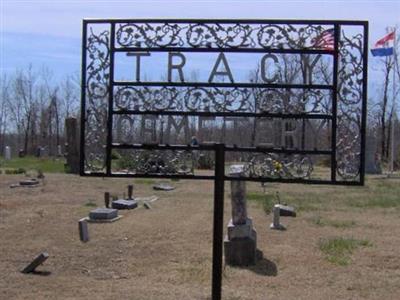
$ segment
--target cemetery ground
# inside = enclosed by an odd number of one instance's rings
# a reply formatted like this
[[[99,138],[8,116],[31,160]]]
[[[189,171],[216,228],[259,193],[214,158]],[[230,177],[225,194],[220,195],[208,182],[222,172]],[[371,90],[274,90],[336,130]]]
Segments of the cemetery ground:
[[[154,179],[118,179],[86,178],[58,173],[45,173],[44,183],[37,187],[9,189],[9,185],[27,177],[23,175],[6,175],[2,173],[0,179],[0,299],[209,299],[211,287],[213,188],[213,181],[171,181],[177,189],[167,192],[152,190]],[[400,179],[370,176],[363,187],[267,184],[265,190],[257,183],[247,183],[249,214],[257,231],[258,245],[264,256],[255,266],[240,268],[223,266],[223,299],[397,299],[400,288]],[[157,195],[160,199],[152,203],[152,209],[139,208],[120,212],[123,218],[111,224],[89,224],[90,241],[84,244],[79,240],[78,221],[93,209],[104,205],[103,195],[106,191],[123,196],[127,185],[134,183],[134,197]],[[286,231],[269,230],[272,214],[266,214],[276,199],[277,190],[282,201],[296,207],[297,218],[281,218],[281,222],[288,227]],[[25,274],[19,273],[35,256],[44,251],[49,252],[49,258],[38,270],[38,274]],[[225,230],[230,217],[229,182],[225,186]]]

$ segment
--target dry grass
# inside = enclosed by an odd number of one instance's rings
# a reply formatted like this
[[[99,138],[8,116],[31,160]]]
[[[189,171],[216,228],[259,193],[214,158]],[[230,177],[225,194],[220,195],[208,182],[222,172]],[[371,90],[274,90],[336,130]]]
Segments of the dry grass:
[[[72,175],[46,174],[45,186],[27,189],[10,189],[8,185],[20,179],[20,175],[0,176],[0,299],[157,299],[208,299],[210,294],[213,196],[213,183],[208,181],[184,181],[172,182],[178,188],[170,192],[153,191],[150,180],[135,180],[134,196],[158,195],[160,200],[152,203],[153,210],[141,208],[120,213],[124,216],[120,221],[110,224],[89,224],[90,239],[89,243],[80,243],[78,233],[78,220],[86,215],[95,206],[103,206],[103,192],[108,191],[113,195],[127,193],[126,186],[134,181],[127,179],[82,178]],[[282,232],[269,230],[272,215],[266,215],[259,201],[249,201],[249,214],[253,219],[258,235],[258,247],[265,256],[256,266],[245,268],[224,267],[223,286],[223,299],[396,299],[400,286],[400,235],[396,234],[400,224],[399,193],[400,179],[369,179],[365,187],[343,187],[269,184],[265,190],[271,200],[279,190],[281,200],[297,208],[299,217],[281,219],[289,230]],[[324,252],[320,250],[321,241],[351,237],[357,241],[368,241],[372,246],[344,251],[348,259],[348,266],[339,266],[327,260]],[[24,275],[19,272],[40,251],[48,251],[50,258],[39,270],[51,272],[40,275]],[[248,193],[263,195],[263,189],[257,183],[248,183]],[[229,198],[229,184],[226,188],[225,224],[227,225],[230,211]],[[311,221],[319,219],[320,224]]]

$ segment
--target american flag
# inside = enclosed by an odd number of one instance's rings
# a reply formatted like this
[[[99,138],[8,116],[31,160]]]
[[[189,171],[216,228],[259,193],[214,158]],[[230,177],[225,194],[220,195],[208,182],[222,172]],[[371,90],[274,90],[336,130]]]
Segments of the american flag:
[[[311,41],[314,48],[326,50],[334,50],[334,29],[332,28],[324,31],[318,36]]]

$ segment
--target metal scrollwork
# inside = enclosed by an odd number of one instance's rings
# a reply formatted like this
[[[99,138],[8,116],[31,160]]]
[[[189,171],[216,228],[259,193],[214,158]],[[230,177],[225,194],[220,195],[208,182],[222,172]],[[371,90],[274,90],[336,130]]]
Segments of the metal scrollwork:
[[[144,47],[148,48],[157,47],[167,47],[182,46],[183,42],[179,32],[183,29],[178,24],[160,23],[161,24],[138,23],[133,24],[120,24],[116,32],[116,41],[118,45],[128,47]]]
[[[263,113],[303,113],[307,114],[316,113],[320,113],[330,100],[330,96],[329,92],[320,90],[282,89],[220,88],[198,87],[184,87],[180,88],[172,87],[119,87],[114,91],[115,104],[116,108],[122,110],[147,111],[157,111],[220,112],[247,112],[252,113],[256,111]]]
[[[183,23],[156,22],[152,23],[119,23],[116,32],[116,43],[117,47],[145,48],[160,47],[164,48],[173,47],[200,48],[215,48],[219,49],[228,48],[252,49],[256,48],[263,49],[295,49],[314,48],[314,40],[327,28],[319,25],[264,24],[228,23]]]
[[[118,172],[123,173],[135,174],[172,175],[194,175],[194,160],[193,153],[189,151],[174,151],[166,150],[158,151],[154,150],[150,151],[146,150],[133,150],[126,154],[121,155],[119,168]]]
[[[259,153],[243,158],[244,164],[243,176],[256,178],[291,179],[309,179],[313,171],[313,163],[309,156],[293,155],[290,156],[286,155],[282,155],[271,153]]]
[[[191,47],[210,47],[225,48],[254,47],[255,43],[251,36],[253,29],[250,25],[236,24],[223,25],[218,23],[214,24],[189,24],[186,34],[187,42]]]
[[[363,92],[363,53],[365,45],[363,45],[363,34],[351,35],[351,38],[347,37],[343,29],[341,36],[339,52],[338,91],[337,136],[338,136],[336,153],[337,157],[337,172],[342,180],[356,180],[360,174],[361,140],[361,111]]]
[[[105,167],[105,148],[107,132],[106,127],[107,121],[109,73],[110,63],[110,51],[109,47],[110,35],[108,29],[97,34],[92,27],[90,33],[87,39],[87,44],[88,62],[86,70],[86,120],[85,124],[86,128],[85,133],[85,169],[91,172],[99,171],[103,171]]]

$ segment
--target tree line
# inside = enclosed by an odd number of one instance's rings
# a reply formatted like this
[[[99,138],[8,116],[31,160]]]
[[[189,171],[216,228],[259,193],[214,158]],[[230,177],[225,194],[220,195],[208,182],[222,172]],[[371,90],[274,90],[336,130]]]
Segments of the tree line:
[[[49,155],[57,155],[57,145],[64,145],[65,133],[64,122],[67,117],[79,117],[80,97],[80,80],[77,74],[67,76],[55,82],[53,73],[45,67],[35,70],[31,65],[26,68],[18,70],[11,74],[0,74],[0,151],[3,152],[6,145],[11,146],[14,153],[20,151],[26,154],[35,154],[39,147],[44,147]],[[390,158],[391,132],[395,129],[395,149],[399,148],[400,125],[396,117],[396,110],[393,101],[393,97],[397,98],[400,90],[400,83],[393,93],[393,78],[400,78],[397,56],[386,56],[373,64],[382,75],[377,91],[369,91],[370,96],[368,100],[368,115],[367,136],[374,150],[379,153],[384,161]],[[301,81],[306,84],[313,82],[332,84],[332,69],[329,61],[310,55],[304,55],[296,56],[284,55],[278,67],[277,73],[282,82],[291,83]],[[256,68],[249,76],[250,82],[260,82],[260,69]],[[263,100],[257,95],[260,91],[254,90],[255,99]],[[330,130],[325,130],[324,135],[329,138]],[[299,136],[299,140],[304,140],[305,136]],[[196,77],[191,79],[196,82]],[[397,122],[392,122],[394,117]]]
[[[79,77],[75,75],[68,76],[58,82],[54,82],[54,75],[49,69],[44,67],[39,70],[35,70],[31,65],[26,68],[18,70],[11,74],[0,74],[0,81],[1,85],[0,96],[0,148],[3,152],[4,147],[8,145],[12,147],[13,152],[19,151],[25,154],[35,154],[39,146],[45,148],[47,153],[52,156],[57,154],[57,146],[63,144],[64,140],[64,121],[66,117],[78,116],[79,112],[79,92],[80,88]]]

